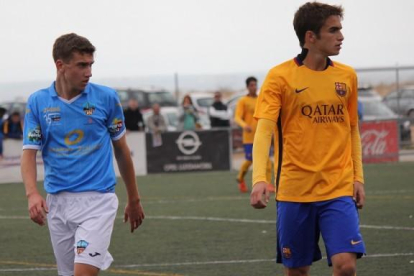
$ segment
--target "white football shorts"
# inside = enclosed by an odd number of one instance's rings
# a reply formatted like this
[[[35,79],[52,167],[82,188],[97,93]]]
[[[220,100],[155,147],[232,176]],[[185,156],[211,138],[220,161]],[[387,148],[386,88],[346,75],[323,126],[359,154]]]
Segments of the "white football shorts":
[[[110,244],[110,240],[118,207],[118,199],[115,193],[83,192],[77,193],[62,192],[58,194],[48,194],[46,199],[49,210],[47,218],[53,249],[57,263],[58,275],[63,276],[71,276],[74,272],[74,263],[81,263],[91,265],[103,270],[107,269],[114,260],[108,250]]]

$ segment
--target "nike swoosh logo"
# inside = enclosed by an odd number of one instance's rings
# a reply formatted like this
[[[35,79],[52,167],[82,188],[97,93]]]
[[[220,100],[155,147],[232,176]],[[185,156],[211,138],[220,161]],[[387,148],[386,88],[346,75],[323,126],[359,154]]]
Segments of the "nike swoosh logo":
[[[356,245],[362,242],[362,240],[357,241],[351,240],[351,245]]]
[[[307,87],[306,87],[302,89],[295,89],[296,94],[297,93],[300,93],[309,88]]]

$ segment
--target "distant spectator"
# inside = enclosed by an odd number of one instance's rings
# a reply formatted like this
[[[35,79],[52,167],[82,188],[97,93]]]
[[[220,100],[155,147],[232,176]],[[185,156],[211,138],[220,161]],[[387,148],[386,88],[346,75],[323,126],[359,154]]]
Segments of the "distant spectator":
[[[0,139],[0,159],[4,158],[3,157],[3,130],[2,132],[3,126],[3,118],[7,110],[5,108],[1,107],[0,108]]]
[[[198,122],[199,118],[198,113],[193,104],[190,96],[186,95],[183,100],[182,105],[180,108],[179,115],[179,125],[178,129],[181,130],[194,130],[198,128],[199,128],[199,126]]]
[[[364,107],[363,109],[363,104],[362,102],[358,100],[358,109],[357,107],[358,116],[360,123],[363,119],[363,113],[364,113],[363,111]]]
[[[128,108],[124,110],[125,124],[127,130],[134,131],[144,131],[145,127],[145,125],[142,114],[139,109],[139,105],[137,100],[133,98],[128,101]]]
[[[4,138],[21,139],[23,138],[23,122],[21,119],[20,114],[18,111],[14,111],[6,121],[4,121],[2,129],[3,131]]]
[[[223,127],[229,127],[230,125],[229,116],[230,118],[228,111],[227,112],[227,107],[222,101],[222,96],[221,92],[216,92],[214,95],[214,102],[209,108],[209,114],[211,126],[212,128]]]
[[[167,131],[167,126],[164,118],[160,113],[160,108],[159,104],[154,104],[152,108],[153,110],[153,115],[150,116],[147,121],[147,125],[150,133],[157,134]]]

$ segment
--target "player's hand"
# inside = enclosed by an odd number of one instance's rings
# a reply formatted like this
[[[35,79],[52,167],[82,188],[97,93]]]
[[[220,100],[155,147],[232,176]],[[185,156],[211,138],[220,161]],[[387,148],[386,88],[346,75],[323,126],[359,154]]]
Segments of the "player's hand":
[[[128,201],[128,202],[125,208],[124,217],[124,223],[126,223],[129,219],[131,233],[141,225],[145,216],[142,205],[141,204],[139,199],[132,201]]]
[[[244,131],[248,132],[252,132],[252,128],[251,127],[247,125],[247,126],[244,127]]]
[[[250,196],[250,202],[251,206],[257,209],[262,209],[266,207],[268,202],[269,202],[269,192],[267,189],[267,183],[262,181],[254,185]]]
[[[362,182],[355,181],[354,184],[354,193],[353,198],[356,203],[358,209],[362,209],[365,203],[365,195],[364,184],[360,183]]]
[[[48,208],[46,202],[42,196],[37,192],[33,193],[28,196],[28,209],[30,216],[31,220],[38,224],[42,226],[45,224],[46,220],[46,216],[48,212]]]

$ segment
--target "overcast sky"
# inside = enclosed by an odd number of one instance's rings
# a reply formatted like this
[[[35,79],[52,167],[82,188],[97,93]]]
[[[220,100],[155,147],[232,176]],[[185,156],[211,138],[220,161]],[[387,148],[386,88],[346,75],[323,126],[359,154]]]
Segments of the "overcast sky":
[[[0,83],[53,80],[56,74],[51,54],[54,40],[63,33],[75,32],[88,38],[97,48],[93,73],[95,79],[145,76],[149,75],[190,74],[213,74],[247,72],[265,72],[273,66],[295,56],[300,50],[292,25],[293,15],[297,8],[307,1],[299,0],[127,0],[120,1],[94,0],[72,0],[68,1],[46,0],[0,0],[0,36],[2,55],[0,70]],[[345,12],[343,30],[345,38],[341,54],[333,59],[356,67],[414,65],[414,22],[411,18],[414,8],[414,0],[352,0],[332,1],[324,2],[343,5]],[[0,100],[6,92],[0,90]]]

